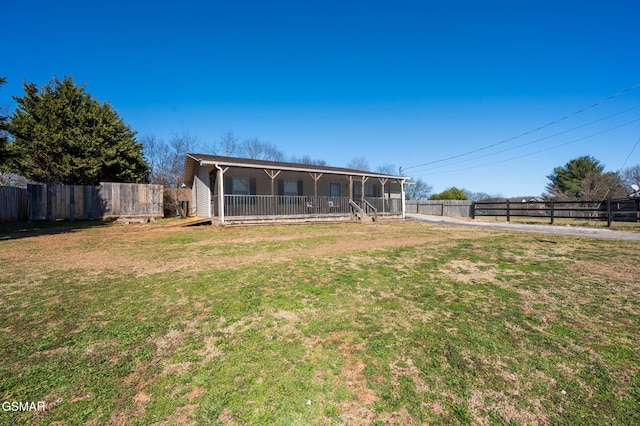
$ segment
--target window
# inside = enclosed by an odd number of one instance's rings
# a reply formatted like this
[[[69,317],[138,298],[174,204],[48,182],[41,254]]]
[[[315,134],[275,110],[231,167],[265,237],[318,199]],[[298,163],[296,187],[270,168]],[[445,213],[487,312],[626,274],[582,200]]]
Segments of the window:
[[[285,180],[284,183],[284,195],[291,196],[295,196],[299,195],[298,192],[298,181],[289,181]]]
[[[303,195],[303,182],[294,180],[284,180],[280,179],[282,180],[278,180],[278,195],[285,196],[299,196]]]
[[[232,184],[232,194],[237,195],[250,195],[250,182],[249,178],[233,177]]]
[[[365,197],[374,197],[379,196],[379,187],[377,184],[373,183],[369,183],[365,184]]]
[[[240,177],[233,177],[225,176],[224,181],[224,193],[228,195],[256,195],[256,178]]]
[[[341,188],[339,183],[330,183],[330,196],[333,197],[337,197],[341,196]]]

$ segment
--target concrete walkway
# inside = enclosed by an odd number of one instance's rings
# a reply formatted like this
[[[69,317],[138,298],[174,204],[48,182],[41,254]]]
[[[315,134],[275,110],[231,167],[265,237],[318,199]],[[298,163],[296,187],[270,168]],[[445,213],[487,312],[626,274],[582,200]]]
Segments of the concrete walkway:
[[[502,222],[489,222],[476,220],[418,214],[406,213],[405,215],[408,220],[414,220],[427,223],[448,225],[453,226],[476,227],[480,228],[504,231],[523,232],[557,235],[619,240],[636,241],[640,241],[640,233],[634,233],[615,231],[599,228],[589,228],[570,226],[537,225]]]

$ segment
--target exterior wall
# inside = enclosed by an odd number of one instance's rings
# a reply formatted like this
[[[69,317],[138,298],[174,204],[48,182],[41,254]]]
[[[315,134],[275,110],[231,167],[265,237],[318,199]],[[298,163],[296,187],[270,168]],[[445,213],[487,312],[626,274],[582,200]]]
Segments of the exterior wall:
[[[195,204],[194,209],[197,216],[206,217],[211,217],[211,190],[209,186],[209,173],[212,168],[206,167],[197,167],[193,185],[193,199]]]
[[[233,177],[256,178],[256,195],[272,195],[271,190],[271,179],[262,169],[231,168],[225,173],[225,177]],[[283,171],[274,179],[274,195],[278,195],[278,180],[302,181],[302,196],[313,196],[315,182],[309,174],[305,172]],[[340,196],[349,196],[349,182],[346,176],[324,173],[321,178],[317,181],[317,196],[326,196],[330,195],[330,184],[340,184]],[[388,181],[385,185],[385,197],[391,189],[391,198],[401,198],[400,186],[397,181]],[[382,196],[382,186],[378,178],[369,178],[365,184],[368,185],[372,184],[376,186],[375,193],[378,197]],[[361,186],[361,177],[354,176],[353,182],[354,186],[354,192],[359,193]]]

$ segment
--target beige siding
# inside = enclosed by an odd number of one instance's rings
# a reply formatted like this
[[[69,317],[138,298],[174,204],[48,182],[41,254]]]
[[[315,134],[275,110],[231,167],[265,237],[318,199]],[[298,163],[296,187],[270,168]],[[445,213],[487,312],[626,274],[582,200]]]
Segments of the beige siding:
[[[194,208],[197,216],[206,217],[211,217],[211,190],[209,186],[209,173],[212,168],[204,167],[198,167],[194,180],[193,189],[193,197],[195,205]]]

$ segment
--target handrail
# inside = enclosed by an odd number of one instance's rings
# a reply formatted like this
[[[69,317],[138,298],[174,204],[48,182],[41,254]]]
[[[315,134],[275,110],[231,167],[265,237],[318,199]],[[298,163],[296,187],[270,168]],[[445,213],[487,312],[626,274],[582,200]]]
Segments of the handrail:
[[[377,209],[371,204],[366,200],[363,199],[365,209],[365,213],[370,214],[370,211],[374,211],[373,212],[374,219],[377,219]]]

